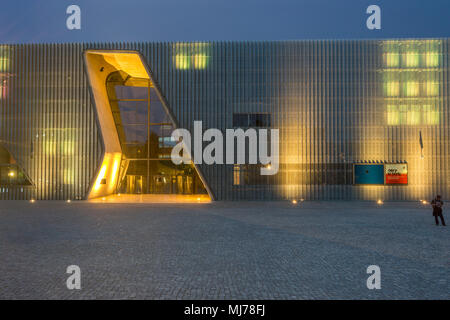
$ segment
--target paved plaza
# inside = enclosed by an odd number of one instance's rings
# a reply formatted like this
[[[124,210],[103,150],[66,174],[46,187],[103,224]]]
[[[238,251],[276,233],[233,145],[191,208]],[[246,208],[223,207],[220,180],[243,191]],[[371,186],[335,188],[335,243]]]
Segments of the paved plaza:
[[[0,211],[0,299],[291,299],[450,299],[450,227],[436,227],[429,207],[419,203],[386,203],[381,206],[371,202],[305,202],[294,205],[288,202],[220,202],[192,204],[132,204],[38,201],[34,203],[17,201],[2,201]],[[66,286],[66,267],[77,264],[81,269],[81,290],[68,290]],[[381,269],[381,290],[369,290],[366,286],[367,275],[366,270],[369,265],[378,265]],[[450,213],[444,209],[445,218],[450,224]]]

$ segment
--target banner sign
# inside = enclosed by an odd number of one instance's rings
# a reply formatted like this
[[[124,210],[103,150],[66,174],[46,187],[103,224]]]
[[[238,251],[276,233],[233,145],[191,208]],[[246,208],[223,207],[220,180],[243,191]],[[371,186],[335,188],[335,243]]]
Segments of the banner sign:
[[[380,185],[384,184],[384,168],[383,164],[354,164],[354,184],[371,184]]]
[[[385,164],[385,178],[386,184],[408,184],[408,174],[407,165],[408,164],[405,163],[401,164]]]

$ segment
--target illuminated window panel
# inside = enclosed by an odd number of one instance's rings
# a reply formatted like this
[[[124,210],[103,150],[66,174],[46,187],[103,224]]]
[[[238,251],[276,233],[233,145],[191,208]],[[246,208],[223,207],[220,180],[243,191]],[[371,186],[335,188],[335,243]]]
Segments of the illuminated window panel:
[[[425,53],[425,62],[427,67],[435,67],[439,66],[439,54],[436,52],[429,52]]]
[[[72,155],[74,154],[74,150],[75,146],[73,141],[64,141],[62,145],[62,150],[64,155]]]
[[[400,119],[398,110],[396,105],[388,105],[387,108],[387,124],[390,125],[399,125],[400,123]]]
[[[424,105],[423,108],[423,112],[424,124],[429,125],[438,125],[440,120],[440,114],[438,110],[434,107],[431,105]]]
[[[234,165],[233,172],[233,185],[239,185],[241,184],[240,169],[240,165]]]
[[[387,67],[399,67],[400,55],[397,53],[386,53],[385,56],[385,63]]]
[[[440,83],[431,81],[426,83],[426,92],[428,96],[437,96],[439,93],[439,84]]]
[[[194,63],[194,68],[197,69],[205,69],[207,66],[209,56],[202,54],[195,54],[197,55],[193,55],[192,59]]]
[[[409,81],[404,84],[404,92],[405,96],[410,97],[418,96],[419,94],[419,83],[415,81]]]
[[[419,65],[419,54],[416,52],[408,52],[403,54],[403,62],[404,66],[409,67],[418,67]]]
[[[390,97],[399,96],[399,82],[397,81],[390,81],[385,83],[385,92],[386,96]]]
[[[409,109],[407,105],[401,105],[398,107],[399,111],[399,123],[400,125],[404,125],[407,124],[407,120],[408,110]]]
[[[188,55],[181,54],[177,54],[175,57],[175,65],[177,69],[186,70],[190,68],[191,64],[191,57]]]
[[[420,125],[421,115],[419,107],[420,106],[411,106],[408,111],[407,114],[407,124],[410,125]]]
[[[3,80],[3,82],[0,78],[0,99],[4,99],[2,98],[6,97],[6,80]]]
[[[4,72],[9,71],[9,59],[5,57],[1,57],[0,55],[0,72]]]

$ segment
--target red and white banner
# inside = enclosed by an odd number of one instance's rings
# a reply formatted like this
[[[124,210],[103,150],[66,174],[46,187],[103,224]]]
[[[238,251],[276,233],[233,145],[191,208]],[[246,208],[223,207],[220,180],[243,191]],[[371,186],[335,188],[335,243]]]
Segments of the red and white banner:
[[[388,184],[407,184],[408,182],[408,174],[407,165],[406,163],[404,164],[385,164],[385,183]]]

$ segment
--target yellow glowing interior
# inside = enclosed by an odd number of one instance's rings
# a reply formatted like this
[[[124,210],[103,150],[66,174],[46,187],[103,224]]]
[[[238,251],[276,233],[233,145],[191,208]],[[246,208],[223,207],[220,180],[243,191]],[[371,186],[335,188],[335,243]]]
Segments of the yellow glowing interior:
[[[181,54],[177,54],[175,57],[175,65],[177,69],[185,70],[190,68],[190,56]]]
[[[428,52],[426,53],[425,54],[425,58],[426,66],[429,67],[437,67],[439,64],[439,53],[437,52]]]
[[[434,81],[428,81],[426,84],[426,91],[428,96],[437,96],[439,93],[439,83]]]
[[[420,112],[417,110],[409,110],[407,113],[407,124],[410,125],[416,125],[420,124]]]
[[[423,112],[424,118],[424,123],[428,125],[435,125],[439,124],[440,117],[439,115],[439,111],[431,105],[425,105],[423,106],[424,114]]]
[[[173,46],[174,53],[173,56],[173,63],[176,69],[183,70],[191,69],[191,68],[199,70],[206,69],[208,65],[209,59],[209,44],[205,43],[174,43]]]
[[[142,62],[141,57],[135,52],[125,52],[99,51],[94,50],[87,51],[85,55],[88,75],[93,93],[100,129],[104,143],[104,155],[97,175],[92,185],[88,195],[88,199],[100,198],[109,196],[115,193],[119,179],[122,174],[122,151],[106,88],[106,78],[113,72],[122,71],[134,78],[146,79],[150,80],[147,70]],[[180,56],[175,60],[181,68],[190,68],[190,56]],[[207,198],[211,200],[211,193],[200,173],[197,171],[202,182],[208,193]],[[205,63],[199,56],[196,63],[201,68]],[[155,199],[150,196],[145,199]],[[66,149],[70,150],[69,144]]]
[[[106,172],[107,166],[107,162],[104,161],[101,167],[101,169],[97,177],[94,188],[94,191],[98,191],[100,189],[102,180],[104,179]]]
[[[400,57],[399,53],[386,53],[385,56],[385,60],[386,66],[391,67],[398,67],[399,65]]]
[[[0,72],[4,72],[9,70],[9,59],[6,57],[0,57]]]
[[[6,87],[6,82],[5,80],[1,80],[1,77],[0,79],[0,99],[2,99],[4,95],[4,91]]]
[[[112,171],[111,170],[111,175],[110,179],[112,184],[116,185],[117,181],[118,171],[120,166],[121,156],[120,154],[119,154],[114,157]]]
[[[208,57],[207,55],[203,54],[197,54],[193,56],[194,64],[194,68],[197,69],[205,69],[207,65]]]
[[[399,95],[399,82],[397,81],[390,81],[385,83],[385,89],[386,95],[390,97]]]
[[[387,105],[386,110],[386,119],[388,125],[418,125],[422,124],[427,125],[435,125],[439,124],[440,118],[440,114],[438,109],[431,105]]]
[[[143,64],[139,55],[134,52],[94,51],[88,51],[86,54],[86,61],[89,79],[93,93],[101,131],[104,142],[105,151],[100,168],[88,196],[89,199],[106,196],[114,193],[117,185],[122,155],[122,151],[106,89],[106,77],[113,72],[120,70],[124,71],[132,77],[138,78],[149,79],[148,72]],[[69,144],[66,149],[70,152]]]
[[[94,194],[102,189],[106,189],[106,194],[112,194],[115,190],[116,185],[117,181],[118,171],[122,154],[120,153],[107,153],[104,158],[95,182],[93,189]]]
[[[412,51],[404,53],[403,57],[404,65],[407,67],[418,67],[419,65],[419,56],[418,52]]]
[[[398,125],[400,124],[399,113],[396,106],[394,105],[388,105],[387,108],[387,124],[390,125]]]
[[[405,95],[409,97],[416,96],[420,95],[419,94],[419,82],[415,81],[409,81],[405,83],[404,90]]]

